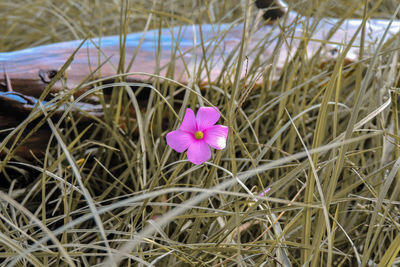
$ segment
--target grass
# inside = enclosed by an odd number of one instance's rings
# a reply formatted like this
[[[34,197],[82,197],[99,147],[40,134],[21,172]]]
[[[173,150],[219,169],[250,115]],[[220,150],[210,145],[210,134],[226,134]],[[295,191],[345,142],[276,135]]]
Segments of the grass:
[[[202,89],[194,80],[185,85],[179,83],[170,71],[165,79],[152,72],[153,83],[149,84],[125,82],[122,62],[114,83],[104,84],[114,90],[109,100],[113,108],[105,108],[103,119],[94,118],[91,123],[82,124],[76,116],[68,116],[61,124],[48,115],[41,120],[51,128],[53,144],[47,148],[45,157],[28,161],[17,157],[4,159],[1,163],[0,220],[0,249],[1,265],[14,264],[18,266],[110,266],[117,261],[122,266],[301,266],[378,266],[399,265],[400,229],[400,193],[399,112],[398,37],[383,44],[380,52],[369,53],[366,45],[361,59],[347,66],[343,55],[321,68],[322,52],[309,59],[301,50],[284,65],[278,80],[269,79],[269,72],[278,71],[272,60],[264,76],[264,84],[254,86],[259,70],[247,66],[241,55],[246,48],[243,38],[235,63],[226,70],[224,78],[215,84],[206,84]],[[42,44],[99,35],[103,36],[143,30],[151,13],[150,27],[155,29],[193,23],[251,22],[257,12],[250,3],[235,1],[180,1],[172,0],[150,3],[146,1],[31,1],[2,1],[0,7],[0,34],[0,51],[9,51]],[[222,114],[221,123],[229,126],[230,132],[227,149],[214,152],[212,160],[199,166],[188,163],[185,155],[176,153],[166,145],[165,134],[177,128],[187,106],[196,109],[204,104],[218,106]],[[331,10],[317,9],[313,16],[362,17],[365,9],[362,3],[349,14],[350,7],[338,1]],[[389,18],[393,15],[393,2],[387,1],[367,15]],[[311,1],[294,5],[299,13],[308,14]],[[150,90],[149,98],[143,101],[133,89]],[[101,81],[95,81],[93,91],[101,91]],[[246,80],[240,79],[240,69],[247,71]],[[67,93],[59,102],[68,103],[69,97]],[[133,117],[125,107],[132,107]],[[268,188],[272,188],[263,196],[259,195]]]

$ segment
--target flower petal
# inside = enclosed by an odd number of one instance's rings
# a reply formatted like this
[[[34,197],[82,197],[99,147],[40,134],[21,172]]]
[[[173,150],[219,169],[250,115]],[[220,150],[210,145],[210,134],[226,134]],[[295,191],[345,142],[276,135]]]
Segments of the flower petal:
[[[215,125],[208,128],[204,131],[204,137],[203,139],[207,144],[216,149],[224,149],[226,146],[226,141],[228,134],[228,127],[221,125]]]
[[[179,130],[188,132],[195,133],[197,130],[197,128],[195,116],[193,110],[189,108],[187,108],[186,111],[184,118],[180,127],[179,126]]]
[[[201,140],[202,141],[196,141],[194,142],[190,145],[187,153],[188,159],[191,162],[198,165],[203,163],[211,158],[211,151],[209,147],[205,142]]]
[[[202,131],[212,126],[219,120],[220,116],[219,110],[215,107],[200,107],[197,113],[196,119],[197,125],[197,130]]]
[[[184,152],[195,140],[193,134],[184,131],[178,130],[174,130],[176,131],[169,132],[166,137],[167,144],[173,149],[178,152]]]

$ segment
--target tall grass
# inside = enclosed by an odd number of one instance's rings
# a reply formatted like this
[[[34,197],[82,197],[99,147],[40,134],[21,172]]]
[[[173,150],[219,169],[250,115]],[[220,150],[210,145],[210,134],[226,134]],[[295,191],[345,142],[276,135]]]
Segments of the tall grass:
[[[45,157],[28,161],[17,157],[2,162],[2,189],[0,193],[0,255],[3,265],[14,264],[18,266],[250,266],[384,266],[400,264],[399,250],[400,246],[400,178],[398,170],[400,166],[398,107],[399,103],[398,38],[382,44],[380,52],[368,53],[368,47],[362,47],[364,59],[345,65],[345,54],[340,54],[335,61],[322,64],[322,53],[310,58],[301,50],[283,66],[278,80],[268,79],[277,68],[273,61],[264,74],[247,66],[242,52],[247,42],[243,37],[236,60],[226,70],[224,78],[215,84],[207,84],[201,88],[194,78],[186,85],[179,83],[171,69],[166,78],[150,72],[151,84],[126,82],[124,72],[128,62],[121,62],[113,83],[102,84],[101,80],[93,82],[93,93],[106,86],[114,89],[109,104],[104,103],[104,119],[93,117],[91,123],[78,123],[82,118],[66,114],[67,119],[61,124],[49,115],[42,120],[50,126],[53,141],[46,151]],[[122,34],[144,29],[146,24],[155,29],[191,23],[253,23],[257,13],[250,1],[153,1],[50,1],[32,0],[28,1],[2,1],[0,8],[0,50],[5,51],[41,44],[91,36]],[[229,126],[230,132],[227,149],[213,152],[213,159],[199,167],[187,161],[185,154],[177,154],[166,145],[165,135],[179,125],[187,107],[195,109],[203,105],[215,105],[222,111],[221,123]],[[384,2],[370,15],[361,3],[351,15],[367,19],[366,15],[393,16],[392,2]],[[317,7],[315,17],[326,15],[342,16],[349,7],[338,1],[336,6],[328,11]],[[293,5],[301,13],[311,12],[307,6],[315,0]],[[137,93],[146,89],[150,94],[142,100]],[[260,74],[264,76],[263,84],[254,83]],[[246,70],[246,79],[240,79],[240,70]],[[69,104],[68,93],[60,102]],[[259,195],[268,188],[272,188],[264,195]]]

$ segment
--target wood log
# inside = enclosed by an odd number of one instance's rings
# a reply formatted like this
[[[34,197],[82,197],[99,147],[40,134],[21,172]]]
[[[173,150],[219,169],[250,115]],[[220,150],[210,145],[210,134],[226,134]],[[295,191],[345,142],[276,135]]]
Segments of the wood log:
[[[174,78],[180,82],[187,83],[190,78],[201,84],[216,82],[221,75],[229,74],[233,75],[235,70],[232,66],[239,60],[248,60],[248,65],[260,73],[264,71],[266,67],[273,63],[276,71],[271,78],[277,79],[286,60],[295,54],[302,40],[309,39],[307,46],[307,53],[310,58],[323,45],[327,61],[336,55],[331,51],[336,51],[345,46],[361,24],[361,20],[353,19],[344,21],[331,37],[327,37],[329,33],[340,21],[336,19],[324,19],[319,22],[311,36],[304,27],[305,23],[311,25],[314,20],[310,18],[299,17],[295,12],[290,12],[275,25],[252,25],[248,27],[251,32],[245,33],[242,24],[199,25],[175,27],[170,29],[152,30],[145,33],[135,33],[127,35],[125,46],[125,72],[143,72],[152,74],[157,73],[165,77],[168,66],[174,70]],[[35,97],[39,97],[46,86],[82,42],[78,40],[30,48],[19,51],[0,53],[0,84],[4,91],[5,86],[4,69],[8,73],[14,90],[23,94]],[[55,93],[66,88],[70,89],[75,87],[95,70],[99,65],[104,64],[95,74],[93,78],[104,77],[115,75],[120,59],[120,36],[111,36],[99,39],[95,38],[84,42],[65,74],[65,85],[62,81],[56,82],[51,91]],[[372,19],[367,22],[366,27],[371,34],[366,35],[366,45],[374,45],[383,35],[385,29],[389,25],[389,21]],[[361,36],[360,32],[347,57],[349,61],[357,59]],[[237,59],[237,52],[244,33],[246,43],[245,58]],[[394,21],[390,27],[388,37],[392,36],[400,30],[400,21]],[[147,82],[148,75],[129,75],[127,80]],[[127,64],[135,53],[138,51],[132,66],[127,70]],[[278,42],[282,42],[279,51],[274,51]],[[157,69],[157,61],[161,69]],[[241,76],[245,75],[244,69]],[[198,75],[198,69],[202,69]],[[208,76],[206,69],[210,71]]]
[[[174,73],[174,79],[186,85],[190,80],[201,85],[218,82],[223,75],[225,81],[234,77],[238,60],[246,60],[251,72],[261,74],[256,83],[263,83],[262,74],[272,63],[275,71],[270,74],[269,80],[278,79],[286,61],[292,58],[304,40],[308,40],[306,48],[307,54],[310,58],[323,47],[325,60],[333,60],[337,55],[337,51],[346,46],[362,23],[362,20],[353,19],[344,21],[336,31],[330,34],[332,29],[338,25],[339,19],[323,19],[315,23],[315,31],[311,32],[303,25],[313,25],[314,19],[301,17],[294,12],[289,12],[274,24],[250,24],[246,31],[243,24],[192,25],[148,31],[144,33],[133,33],[126,36],[124,53],[125,67],[123,72],[130,73],[137,72],[142,74],[133,74],[126,77],[126,81],[149,82],[149,76],[143,73],[166,75],[168,70]],[[29,112],[35,103],[17,95],[38,98],[46,87],[82,42],[78,40],[30,48],[19,51],[0,53],[0,93],[0,130],[16,126],[21,121],[20,117],[14,115],[14,110]],[[56,82],[50,92],[57,93],[63,90],[73,89],[89,76],[93,79],[115,75],[121,59],[119,35],[86,40],[75,55],[63,78]],[[388,26],[388,39],[400,31],[400,21],[393,21],[389,28],[389,20],[367,20],[366,27],[371,34],[366,35],[365,44],[369,46],[368,51],[373,51],[377,41],[381,39]],[[359,32],[355,41],[346,58],[350,62],[356,60],[361,40],[361,32]],[[15,93],[12,100],[7,89],[6,72]],[[245,43],[244,58],[238,58],[238,50],[243,39]],[[127,66],[132,57],[134,57],[133,65]],[[244,68],[240,74],[243,79],[246,73]],[[82,108],[93,109],[91,105]],[[100,69],[93,73],[96,68]]]

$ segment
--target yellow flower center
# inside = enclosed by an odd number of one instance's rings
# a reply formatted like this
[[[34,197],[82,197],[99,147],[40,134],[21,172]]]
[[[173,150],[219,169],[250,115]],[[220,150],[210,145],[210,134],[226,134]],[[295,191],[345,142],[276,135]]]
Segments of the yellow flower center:
[[[199,131],[195,132],[195,138],[198,140],[203,139],[204,134],[203,133],[202,131]]]

